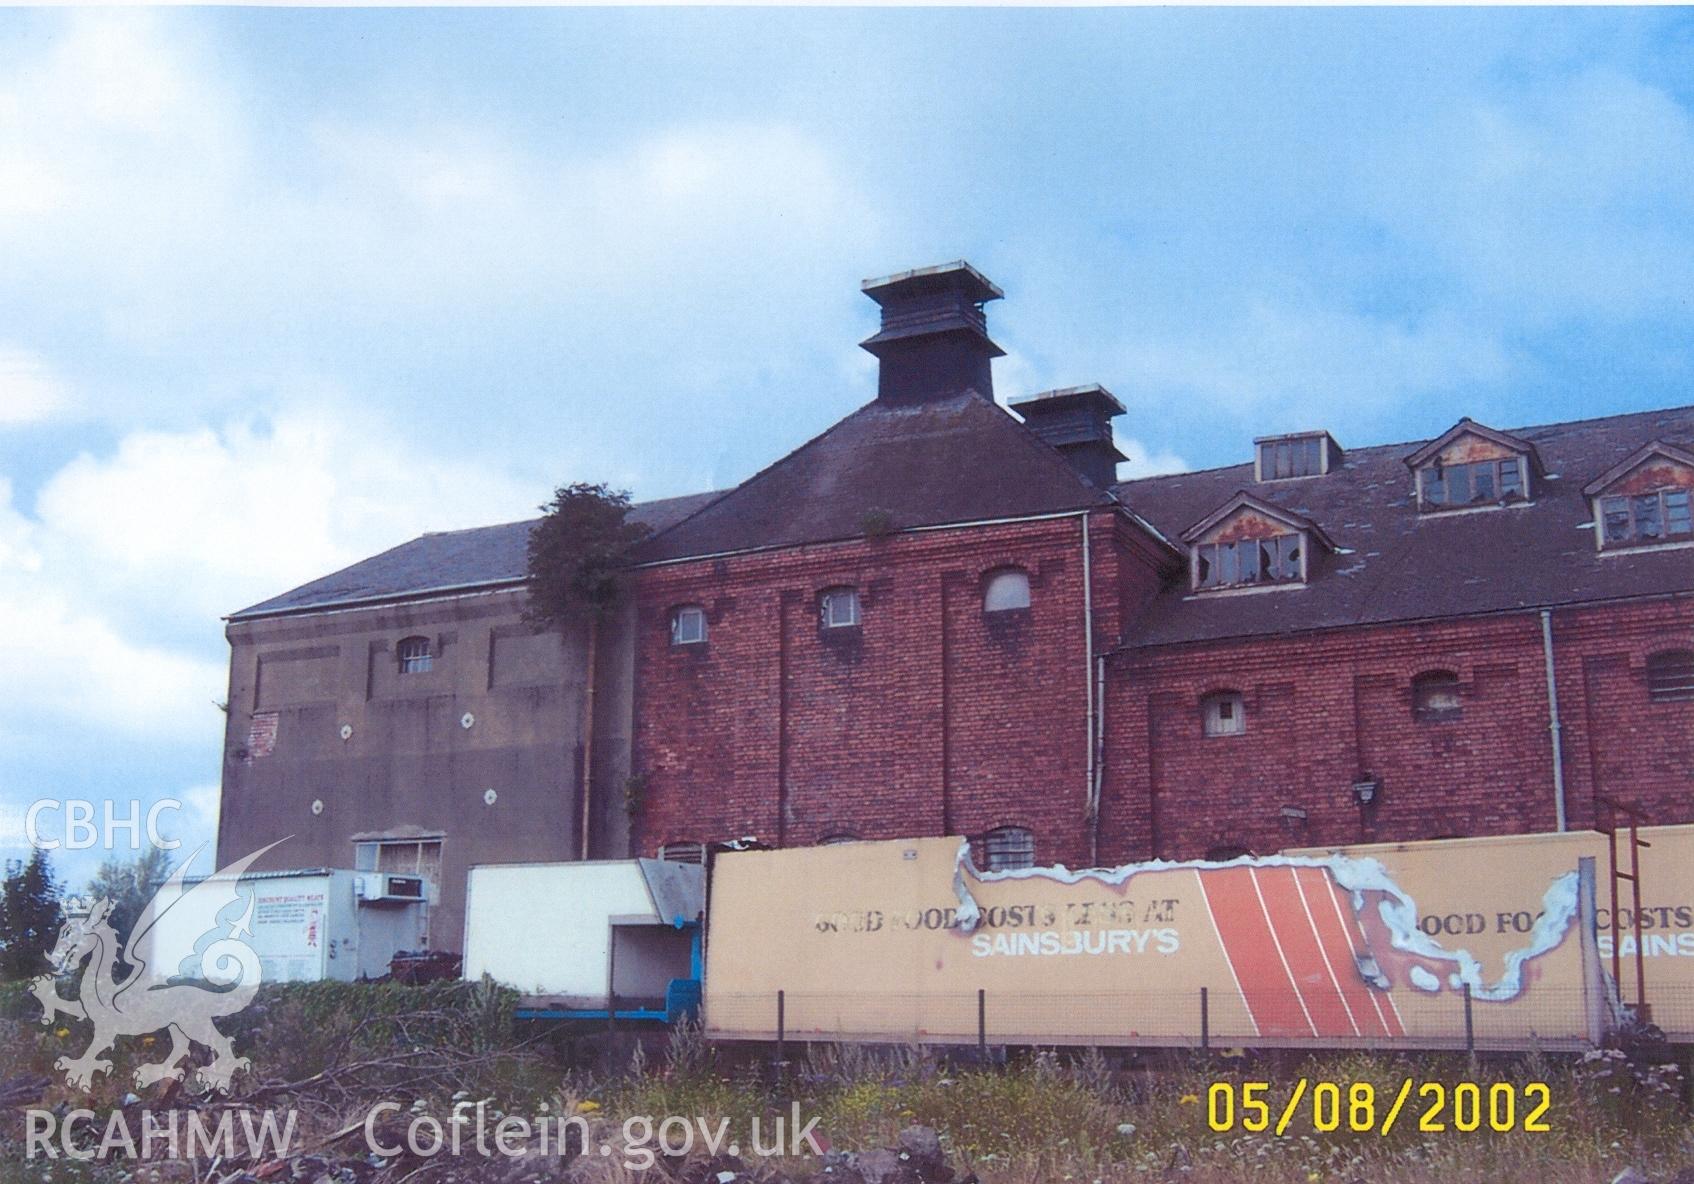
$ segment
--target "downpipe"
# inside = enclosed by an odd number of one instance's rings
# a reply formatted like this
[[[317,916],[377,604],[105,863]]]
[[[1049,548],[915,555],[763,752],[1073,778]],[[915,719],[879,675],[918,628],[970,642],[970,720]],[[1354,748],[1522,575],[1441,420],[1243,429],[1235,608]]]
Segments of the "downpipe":
[[[1542,609],[1540,613],[1549,714],[1549,728],[1552,750],[1552,764],[1556,828],[1560,833],[1567,830],[1566,796],[1562,750],[1562,731],[1557,690],[1552,630],[1551,609]]]

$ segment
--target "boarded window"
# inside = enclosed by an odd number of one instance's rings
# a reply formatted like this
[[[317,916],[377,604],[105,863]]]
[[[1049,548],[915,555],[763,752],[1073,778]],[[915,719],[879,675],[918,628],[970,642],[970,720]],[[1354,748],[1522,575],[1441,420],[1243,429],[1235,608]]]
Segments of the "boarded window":
[[[836,833],[823,837],[818,841],[819,845],[841,845],[860,841],[858,836],[850,833]]]
[[[412,674],[428,672],[432,669],[433,657],[429,640],[422,636],[411,636],[401,640],[397,647],[398,664],[400,674]]]
[[[1245,732],[1245,715],[1243,694],[1235,691],[1223,691],[1206,696],[1201,703],[1203,728],[1205,736],[1220,736],[1237,735]]]
[[[698,865],[704,863],[705,848],[703,843],[691,841],[682,841],[664,844],[658,848],[658,859],[675,862]]]
[[[856,589],[849,587],[839,587],[825,590],[820,597],[820,619],[823,629],[857,627],[860,623],[860,605]]]
[[[1670,649],[1656,652],[1648,657],[1646,665],[1647,681],[1650,699],[1660,702],[1694,700],[1694,649]]]
[[[1029,575],[1021,569],[1011,568],[991,574],[984,589],[984,611],[989,613],[1026,609],[1030,607],[1031,600]]]
[[[697,605],[685,605],[674,610],[671,617],[670,634],[672,645],[694,645],[703,644],[707,639],[707,621],[704,609]]]
[[[1035,862],[1035,845],[1033,833],[1025,828],[1008,826],[990,830],[982,839],[983,867],[989,871],[1011,870],[1033,867]]]
[[[1459,718],[1462,713],[1459,681],[1456,675],[1447,671],[1432,671],[1417,676],[1413,681],[1413,715],[1419,722],[1437,722]]]
[[[1266,481],[1315,475],[1323,472],[1323,439],[1319,435],[1300,438],[1260,441],[1259,446],[1259,480]]]
[[[439,881],[441,861],[442,840],[438,838],[422,839],[391,839],[360,841],[355,843],[355,870],[397,874],[420,875],[433,884]]]

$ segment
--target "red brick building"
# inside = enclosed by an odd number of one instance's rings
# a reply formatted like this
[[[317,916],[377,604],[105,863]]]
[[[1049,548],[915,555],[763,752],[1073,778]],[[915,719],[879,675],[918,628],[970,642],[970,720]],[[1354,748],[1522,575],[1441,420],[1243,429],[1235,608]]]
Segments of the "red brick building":
[[[654,539],[639,578],[634,762],[642,783],[634,839],[643,852],[745,836],[780,845],[941,833],[993,836],[991,858],[1080,864],[1349,842],[1534,831],[1594,825],[1602,794],[1636,804],[1658,823],[1694,820],[1694,538],[1689,526],[1694,410],[1682,409],[1503,432],[1464,420],[1436,441],[1345,450],[1325,432],[1258,441],[1252,462],[1211,471],[1117,483],[1109,422],[1123,408],[1097,386],[1011,401],[1023,423],[993,404],[983,304],[1000,293],[961,265],[866,285],[883,309],[883,331],[865,343],[882,361],[878,400]],[[1027,592],[1008,610],[988,599],[999,576]],[[701,627],[683,639],[672,631],[678,613],[697,609]],[[854,610],[832,621],[833,598],[852,597]]]
[[[1124,409],[1097,385],[995,403],[985,305],[1001,293],[965,264],[867,283],[883,322],[865,345],[881,363],[876,399],[730,491],[637,507],[650,526],[627,607],[588,696],[579,638],[528,640],[521,624],[526,523],[428,536],[235,615],[221,853],[226,859],[292,832],[316,864],[412,859],[439,878],[447,945],[468,865],[578,855],[585,795],[592,853],[692,855],[704,843],[750,837],[775,846],[960,832],[980,839],[989,863],[1090,863],[1594,825],[1605,796],[1634,804],[1657,823],[1694,821],[1694,407],[1503,431],[1464,419],[1436,440],[1346,449],[1323,430],[1258,441],[1235,467],[1119,482],[1110,422]],[[581,760],[583,704],[595,702],[594,760]]]

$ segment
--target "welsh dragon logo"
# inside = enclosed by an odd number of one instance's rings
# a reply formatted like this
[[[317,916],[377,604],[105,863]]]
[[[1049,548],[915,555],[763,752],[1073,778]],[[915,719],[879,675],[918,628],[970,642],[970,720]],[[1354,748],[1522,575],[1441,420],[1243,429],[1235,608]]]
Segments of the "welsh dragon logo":
[[[90,1089],[96,1072],[112,1073],[112,1063],[104,1058],[119,1036],[139,1037],[167,1030],[172,1044],[164,1060],[137,1068],[133,1080],[139,1088],[167,1079],[182,1080],[192,1041],[212,1050],[214,1060],[200,1070],[199,1081],[212,1089],[227,1090],[235,1073],[248,1066],[212,1021],[241,1012],[251,1003],[261,981],[261,962],[247,938],[251,931],[255,897],[236,891],[242,875],[272,844],[185,888],[185,874],[202,849],[197,849],[158,890],[138,917],[124,949],[110,922],[113,902],[104,898],[95,902],[87,916],[66,922],[49,957],[53,970],[34,979],[31,990],[45,1011],[41,1023],[52,1024],[59,1015],[89,1021],[94,1029],[90,1044],[80,1057],[60,1057],[55,1064],[73,1088]],[[71,1000],[58,995],[57,979],[82,965]],[[220,920],[220,915],[243,903],[246,908],[232,921]],[[120,982],[115,975],[120,957],[133,968]],[[184,975],[183,962],[199,959]]]

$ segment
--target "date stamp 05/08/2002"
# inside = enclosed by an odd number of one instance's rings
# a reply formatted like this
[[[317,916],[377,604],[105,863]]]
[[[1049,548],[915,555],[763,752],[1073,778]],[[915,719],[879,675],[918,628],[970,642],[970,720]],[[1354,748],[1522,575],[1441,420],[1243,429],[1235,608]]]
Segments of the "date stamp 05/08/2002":
[[[1207,1124],[1212,1131],[1286,1134],[1292,1127],[1324,1133],[1338,1132],[1390,1134],[1400,1123],[1413,1123],[1420,1132],[1550,1132],[1551,1088],[1544,1082],[1478,1084],[1474,1082],[1446,1083],[1405,1078],[1392,1095],[1367,1082],[1312,1081],[1304,1077],[1283,1083],[1218,1081],[1207,1090]]]

